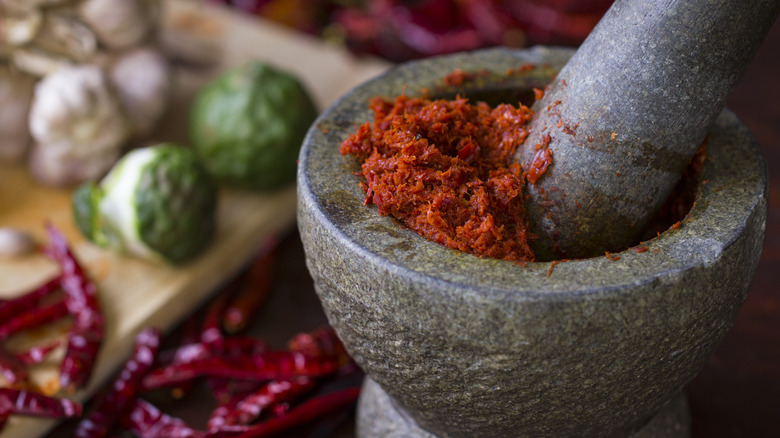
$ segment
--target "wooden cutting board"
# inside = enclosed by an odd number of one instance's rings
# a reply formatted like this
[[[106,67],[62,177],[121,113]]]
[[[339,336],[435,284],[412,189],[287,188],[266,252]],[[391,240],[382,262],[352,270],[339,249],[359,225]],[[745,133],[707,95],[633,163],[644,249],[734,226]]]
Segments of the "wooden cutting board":
[[[130,353],[135,334],[144,327],[155,326],[167,331],[195,309],[207,296],[249,262],[263,238],[295,224],[295,187],[261,195],[223,189],[220,196],[217,235],[211,247],[200,257],[183,267],[162,266],[114,254],[90,244],[77,231],[71,217],[69,190],[44,187],[35,182],[24,167],[0,164],[0,226],[12,226],[27,230],[42,244],[46,242],[44,225],[48,220],[66,234],[76,254],[98,286],[102,305],[107,321],[107,333],[89,387],[67,396],[83,402],[114,373]],[[311,92],[321,110],[352,87],[384,71],[389,65],[379,60],[357,59],[340,48],[326,46],[319,41],[278,25],[232,12],[221,7],[182,0],[167,0],[161,36],[172,59],[185,60],[176,64],[174,101],[160,132],[154,138],[155,142],[167,140],[186,142],[186,123],[189,104],[198,89],[208,80],[226,69],[254,59],[267,61],[298,76]],[[56,274],[58,267],[40,254],[17,259],[0,259],[0,298],[10,297],[27,290]],[[0,434],[1,438],[42,436],[55,425],[55,421],[13,417]],[[43,338],[63,336],[68,327],[64,323],[18,335],[8,341],[9,349],[40,342]],[[46,389],[56,378],[63,351],[58,351],[33,372],[32,380]]]

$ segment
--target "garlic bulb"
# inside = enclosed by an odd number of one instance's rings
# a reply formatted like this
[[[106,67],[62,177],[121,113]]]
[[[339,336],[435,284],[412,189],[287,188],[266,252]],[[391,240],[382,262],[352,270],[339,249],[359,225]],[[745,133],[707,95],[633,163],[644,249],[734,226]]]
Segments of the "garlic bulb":
[[[32,40],[38,32],[41,26],[43,19],[41,12],[37,10],[23,11],[13,8],[0,6],[0,45],[9,46],[21,46]]]
[[[86,65],[61,69],[47,76],[36,85],[29,120],[29,127],[36,144],[33,152],[31,165],[34,176],[44,183],[59,185],[71,184],[100,177],[120,155],[122,145],[129,137],[130,129],[119,102],[104,72],[98,66]]]
[[[141,0],[84,0],[79,6],[79,13],[82,19],[96,34],[100,43],[111,49],[121,49],[140,43],[150,31],[154,23],[154,11],[149,2]]]
[[[27,128],[27,120],[35,82],[32,77],[13,70],[7,66],[0,65],[0,102],[2,102],[2,109],[0,113],[0,160],[17,161],[22,157],[30,141],[30,135]]]
[[[40,78],[59,70],[74,65],[68,58],[50,53],[34,46],[26,46],[21,48],[16,49],[10,54],[10,58],[15,67],[24,72]]]
[[[106,173],[119,158],[119,153],[111,150],[98,151],[87,158],[72,154],[72,150],[65,148],[53,147],[49,145],[33,144],[30,154],[30,172],[36,180],[47,185],[61,187],[74,185],[84,181],[98,179]]]
[[[69,0],[0,0],[0,7],[6,7],[6,8],[24,11],[30,11],[45,7],[52,7],[72,2]]]
[[[122,55],[113,66],[109,74],[113,84],[117,91],[124,110],[133,125],[134,135],[138,137],[146,135],[152,130],[167,108],[171,93],[171,71],[166,60],[159,51],[148,47],[142,47],[128,52]]]
[[[34,44],[42,49],[54,54],[64,56],[72,60],[83,62],[89,59],[97,52],[97,38],[90,28],[80,21],[74,12],[70,10],[59,9],[46,12],[42,28],[35,38]]]

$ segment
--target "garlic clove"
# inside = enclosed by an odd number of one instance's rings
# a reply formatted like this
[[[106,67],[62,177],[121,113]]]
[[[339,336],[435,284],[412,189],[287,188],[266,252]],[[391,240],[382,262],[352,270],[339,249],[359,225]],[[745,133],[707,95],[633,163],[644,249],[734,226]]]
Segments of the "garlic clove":
[[[35,39],[34,44],[50,53],[63,56],[73,60],[82,62],[87,60],[94,55],[97,50],[97,38],[90,28],[80,21],[74,11],[61,9],[46,12],[42,28]]]
[[[30,234],[22,230],[8,227],[0,227],[0,258],[7,257],[7,258],[24,256],[32,253],[36,247],[34,240]]]
[[[43,183],[55,185],[71,184],[98,177],[107,171],[120,155],[122,145],[129,139],[130,126],[122,110],[118,99],[106,75],[99,67],[92,65],[63,68],[45,77],[36,86],[29,119],[29,127],[36,144],[33,150],[31,165],[34,176]]]
[[[16,162],[22,158],[30,141],[30,135],[26,125],[35,82],[34,78],[14,70],[7,66],[0,65],[0,102],[2,102],[2,111],[0,111],[0,160]]]
[[[17,11],[33,11],[42,8],[63,5],[71,2],[73,0],[0,0],[0,8]]]
[[[43,17],[40,11],[36,10],[24,11],[14,11],[7,8],[0,8],[0,44],[10,46],[21,46],[26,44],[32,40],[41,28]]]
[[[81,18],[96,34],[100,43],[111,49],[120,49],[139,44],[149,33],[153,27],[154,11],[149,2],[137,0],[84,0],[79,4],[78,11]]]
[[[109,73],[112,83],[116,89],[124,110],[131,122],[136,137],[144,136],[152,130],[157,122],[164,114],[170,100],[172,84],[171,79],[171,70],[165,57],[156,49],[149,47],[142,47],[128,52],[119,57]]]
[[[34,144],[30,153],[30,170],[34,179],[43,184],[56,187],[67,187],[91,180],[97,180],[104,176],[121,155],[120,151],[111,150],[98,152],[85,156],[75,156],[68,153],[68,148],[62,147],[52,147],[48,145]]]
[[[52,54],[37,47],[31,46],[27,46],[13,50],[10,55],[11,62],[21,71],[40,78],[53,73],[59,70],[74,65],[71,61],[64,57]]]

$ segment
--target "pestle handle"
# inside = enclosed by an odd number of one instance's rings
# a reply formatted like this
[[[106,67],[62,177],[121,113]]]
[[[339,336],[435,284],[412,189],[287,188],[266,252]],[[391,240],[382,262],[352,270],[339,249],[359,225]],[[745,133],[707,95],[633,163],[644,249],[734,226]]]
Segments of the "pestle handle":
[[[587,257],[621,249],[635,243],[653,215],[667,198],[724,106],[728,97],[755,53],[780,11],[780,0],[617,0],[533,108],[536,112],[526,144],[551,149],[553,161],[536,184],[529,184],[527,207],[532,231],[541,237],[533,245],[539,259]],[[534,160],[535,148],[525,147],[516,158],[527,168]]]

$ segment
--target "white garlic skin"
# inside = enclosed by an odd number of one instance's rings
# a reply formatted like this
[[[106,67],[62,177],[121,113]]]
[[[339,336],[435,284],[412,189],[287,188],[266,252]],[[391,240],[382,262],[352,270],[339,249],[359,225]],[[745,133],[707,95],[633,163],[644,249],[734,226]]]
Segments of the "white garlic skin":
[[[35,81],[33,77],[12,71],[9,67],[0,65],[0,102],[2,106],[0,113],[0,161],[17,162],[21,160],[30,142],[30,136],[27,126],[27,120],[33,95]]]
[[[147,35],[153,27],[153,12],[146,2],[141,0],[83,0],[78,7],[79,14],[82,19],[96,34],[100,43],[110,49],[120,49],[129,47],[139,44]]]
[[[5,258],[20,257],[33,253],[35,247],[35,242],[29,233],[18,229],[6,227],[0,227],[0,258],[7,257]]]
[[[29,120],[29,128],[35,143],[31,165],[34,176],[42,182],[54,185],[69,185],[102,176],[120,156],[122,145],[129,139],[130,129],[117,97],[106,75],[99,67],[92,65],[63,68],[47,76],[36,85]]]
[[[63,56],[50,53],[42,50],[38,47],[32,45],[16,49],[11,53],[9,57],[15,68],[33,76],[40,78],[55,72],[63,68],[70,67],[74,65],[71,60]]]
[[[124,110],[132,125],[136,138],[149,134],[159,120],[164,114],[170,101],[172,84],[171,70],[166,59],[158,50],[148,47],[143,47],[129,51],[121,56],[113,66],[109,74]]]
[[[2,45],[15,46],[22,46],[28,43],[34,38],[41,28],[43,20],[43,15],[40,11],[35,9],[27,10],[7,5],[0,3],[0,41]]]

